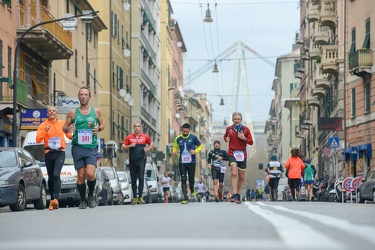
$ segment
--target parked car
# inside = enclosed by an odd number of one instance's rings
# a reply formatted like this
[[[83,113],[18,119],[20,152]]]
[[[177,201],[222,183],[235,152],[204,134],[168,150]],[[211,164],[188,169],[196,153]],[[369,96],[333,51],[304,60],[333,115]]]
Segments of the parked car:
[[[28,203],[33,203],[35,208],[39,210],[45,209],[47,205],[46,186],[46,182],[40,167],[32,155],[28,151],[21,148],[9,147],[0,147],[0,208],[9,205],[12,211],[23,211]]]
[[[177,187],[179,186],[175,187],[174,188],[174,193],[173,191],[172,201],[175,202],[181,202],[183,199],[183,195],[181,187]]]
[[[151,193],[151,198],[153,203],[157,203],[161,202],[162,198],[164,195],[160,187],[161,186],[159,181],[157,165],[154,163],[150,157],[148,157],[147,160],[146,167],[145,165],[144,179],[147,181],[148,185],[151,185],[150,191]]]
[[[127,172],[121,171],[117,171],[118,177],[119,177],[119,181],[121,186],[121,190],[123,194],[124,198],[124,203],[131,203],[132,197],[133,199],[132,187],[130,179],[130,174]]]
[[[110,180],[113,193],[113,199],[115,204],[122,205],[124,204],[124,197],[121,190],[121,187],[117,173],[114,167],[110,166],[103,166],[99,168],[101,168],[105,170]]]
[[[96,177],[98,189],[97,194],[97,204],[100,205],[106,206],[107,205],[113,205],[114,199],[113,193],[110,180],[105,170],[100,167],[96,169]]]
[[[357,193],[357,197],[358,203],[362,203],[366,201],[367,200],[371,201],[375,203],[375,170],[372,170],[368,172],[365,177],[362,181],[362,183],[358,188]]]
[[[60,173],[61,183],[61,191],[59,197],[59,206],[60,208],[68,206],[70,207],[74,206],[78,206],[80,202],[80,195],[77,189],[76,183],[77,181],[77,171],[75,170],[73,158],[71,152],[71,140],[65,137],[66,144],[65,153],[66,157],[62,168]],[[39,164],[42,170],[44,178],[48,183],[48,177],[47,170],[45,166],[45,154],[44,143],[36,144],[36,131],[29,131],[26,135],[23,148],[30,152],[30,153],[35,159]],[[47,184],[47,206],[48,208],[50,197],[49,190]]]

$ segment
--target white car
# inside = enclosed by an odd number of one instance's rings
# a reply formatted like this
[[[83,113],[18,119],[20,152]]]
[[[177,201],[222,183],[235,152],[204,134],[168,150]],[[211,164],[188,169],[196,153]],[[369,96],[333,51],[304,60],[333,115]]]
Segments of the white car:
[[[131,201],[133,197],[132,187],[130,177],[128,172],[121,171],[117,171],[118,177],[119,177],[119,181],[121,186],[121,190],[123,194],[124,198],[124,203],[131,203]]]

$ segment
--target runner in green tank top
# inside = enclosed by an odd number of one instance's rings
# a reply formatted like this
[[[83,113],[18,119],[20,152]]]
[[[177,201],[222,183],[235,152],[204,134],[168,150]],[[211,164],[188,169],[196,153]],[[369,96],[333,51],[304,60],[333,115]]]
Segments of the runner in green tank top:
[[[90,107],[89,102],[91,98],[91,91],[86,87],[81,87],[78,93],[78,97],[80,102],[80,107],[69,111],[66,121],[63,127],[64,131],[73,133],[72,150],[72,154],[75,168],[77,171],[77,188],[80,194],[81,200],[79,207],[81,209],[87,208],[86,197],[86,180],[87,178],[88,196],[88,204],[91,209],[97,205],[93,195],[96,182],[95,172],[97,164],[97,159],[96,155],[97,149],[97,134],[105,127],[101,113],[99,108]]]

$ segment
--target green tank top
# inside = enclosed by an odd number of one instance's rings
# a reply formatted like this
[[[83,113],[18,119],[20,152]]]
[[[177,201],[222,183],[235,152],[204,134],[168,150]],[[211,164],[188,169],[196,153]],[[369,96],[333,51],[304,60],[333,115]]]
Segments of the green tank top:
[[[72,144],[74,145],[78,145],[84,148],[93,148],[97,147],[97,135],[92,135],[92,131],[97,123],[98,125],[98,120],[95,112],[95,108],[91,107],[90,108],[91,110],[89,114],[85,115],[81,114],[78,107],[77,109],[76,107],[76,114],[72,122],[73,123],[75,124],[76,129],[73,136]]]
[[[310,181],[314,180],[314,171],[311,165],[312,164],[306,164],[305,163],[306,167],[304,170],[304,180],[306,181]]]

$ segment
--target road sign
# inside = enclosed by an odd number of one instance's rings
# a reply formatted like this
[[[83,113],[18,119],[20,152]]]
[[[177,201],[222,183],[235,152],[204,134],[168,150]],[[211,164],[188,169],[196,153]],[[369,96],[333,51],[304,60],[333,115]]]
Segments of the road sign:
[[[348,177],[344,179],[342,183],[342,190],[346,192],[348,192],[352,191],[352,183],[353,179],[352,177]]]
[[[339,146],[339,138],[337,137],[330,137],[329,140],[329,147],[332,148],[338,148]]]
[[[322,151],[323,157],[328,157],[330,153],[330,149],[328,147],[324,147]]]
[[[354,181],[353,179],[351,186],[352,184],[352,190],[357,190],[358,188],[361,184],[363,180],[363,177],[356,177],[355,179],[354,177]]]

